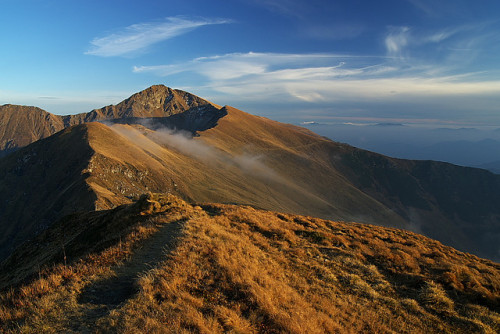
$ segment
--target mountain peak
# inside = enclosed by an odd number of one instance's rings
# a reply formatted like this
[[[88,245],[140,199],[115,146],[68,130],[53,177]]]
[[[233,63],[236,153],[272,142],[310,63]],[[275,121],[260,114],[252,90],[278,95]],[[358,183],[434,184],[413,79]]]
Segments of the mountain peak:
[[[99,109],[95,109],[88,113],[68,116],[65,116],[65,126],[103,120],[109,120],[139,118],[162,118],[187,112],[211,110],[212,111],[219,111],[221,107],[197,96],[184,91],[175,89],[162,85],[153,85],[153,86],[134,94],[125,100],[115,105],[110,105]]]
[[[107,118],[117,118],[136,117],[140,118],[149,117],[166,117],[184,112],[194,108],[210,106],[214,106],[212,103],[197,96],[181,90],[172,89],[163,85],[154,85],[133,95],[127,99],[116,105],[108,106],[92,111]]]

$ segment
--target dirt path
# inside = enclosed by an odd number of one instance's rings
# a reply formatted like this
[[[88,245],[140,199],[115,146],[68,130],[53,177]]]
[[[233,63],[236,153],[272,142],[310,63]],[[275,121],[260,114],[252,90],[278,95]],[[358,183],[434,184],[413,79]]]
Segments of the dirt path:
[[[163,225],[159,231],[149,238],[140,249],[136,250],[129,260],[122,265],[114,268],[114,275],[109,278],[95,282],[84,289],[78,298],[78,302],[82,307],[84,315],[79,318],[79,323],[74,325],[72,330],[79,333],[92,333],[95,323],[98,319],[107,315],[113,310],[117,308],[123,303],[135,295],[138,291],[137,281],[141,274],[157,266],[159,262],[163,261],[166,255],[175,248],[176,241],[180,235],[185,221],[179,221]]]

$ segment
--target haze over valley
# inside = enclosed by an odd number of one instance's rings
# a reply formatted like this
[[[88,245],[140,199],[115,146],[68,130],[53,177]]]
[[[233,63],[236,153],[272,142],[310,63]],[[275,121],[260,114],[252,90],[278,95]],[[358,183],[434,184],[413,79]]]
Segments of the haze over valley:
[[[388,156],[406,159],[429,160],[443,161],[463,166],[476,167],[487,169],[495,173],[500,173],[500,129],[494,126],[468,127],[452,127],[405,124],[399,123],[355,123],[349,122],[328,124],[312,121],[299,123],[299,124],[317,133],[337,141],[347,143],[357,147],[380,153]]]

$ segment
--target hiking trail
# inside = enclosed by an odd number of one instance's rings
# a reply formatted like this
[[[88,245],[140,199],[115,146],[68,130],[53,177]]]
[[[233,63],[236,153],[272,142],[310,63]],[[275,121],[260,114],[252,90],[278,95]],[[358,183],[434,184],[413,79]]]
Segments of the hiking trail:
[[[138,292],[137,282],[142,274],[156,267],[160,262],[165,260],[167,255],[175,248],[177,239],[181,234],[186,219],[165,224],[159,228],[159,231],[155,233],[144,242],[141,248],[137,249],[126,262],[111,269],[114,271],[111,277],[96,281],[84,288],[80,294],[77,300],[82,307],[84,313],[79,322],[72,324],[72,330],[79,333],[92,333],[97,321],[119,307]]]

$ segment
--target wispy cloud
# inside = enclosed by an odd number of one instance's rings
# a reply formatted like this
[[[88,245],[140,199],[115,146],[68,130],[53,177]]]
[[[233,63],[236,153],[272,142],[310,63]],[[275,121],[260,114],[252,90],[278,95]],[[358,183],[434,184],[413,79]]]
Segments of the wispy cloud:
[[[388,56],[393,57],[402,57],[404,48],[408,45],[409,40],[410,28],[408,27],[391,27],[390,30],[385,39],[385,44]]]
[[[232,155],[222,151],[204,141],[193,138],[191,134],[172,130],[167,128],[155,128],[155,132],[143,132],[127,125],[113,124],[115,125],[108,124],[113,130],[122,136],[126,137],[144,150],[154,155],[161,156],[165,154],[164,147],[178,151],[184,154],[214,167],[222,166],[235,168],[246,174],[268,181],[272,181],[285,184],[289,183],[263,162],[265,157],[252,154],[246,154]],[[141,123],[147,127],[155,126],[149,120],[145,120]]]
[[[381,46],[386,51],[381,55],[365,56],[329,53],[317,54],[310,53],[294,54],[256,52],[223,54],[215,56],[196,58],[182,63],[134,67],[133,72],[152,74],[175,80],[184,76],[175,74],[189,72],[188,78],[197,78],[196,93],[219,102],[256,108],[286,105],[289,110],[302,107],[342,110],[361,109],[365,111],[378,107],[385,117],[400,113],[415,113],[428,120],[429,116],[452,120],[458,117],[465,119],[479,118],[487,119],[500,100],[500,82],[498,74],[481,66],[480,50],[494,39],[483,24],[441,27],[438,31],[413,27],[388,27],[381,41]]]
[[[418,9],[420,10],[428,16],[431,17],[435,17],[438,15],[434,5],[436,3],[429,4],[424,0],[406,0]]]
[[[246,53],[233,53],[209,57],[200,57],[184,63],[164,65],[148,66],[134,66],[133,71],[137,73],[149,72],[162,76],[166,76],[182,72],[196,72],[211,80],[216,81],[238,79],[247,77],[264,76],[274,73],[284,79],[299,79],[308,77],[312,75],[318,77],[320,76],[331,75],[341,76],[350,74],[351,70],[342,68],[345,64],[344,59],[357,59],[369,58],[337,54],[293,54],[271,53],[261,53],[250,52]],[[310,64],[315,64],[315,68],[310,68]]]
[[[408,2],[416,9],[429,18],[434,19],[454,17],[463,17],[464,20],[470,19],[471,16],[474,16],[474,10],[471,11],[471,2],[467,0],[435,1],[436,0],[405,0]],[[480,4],[486,8],[487,4],[483,2]]]
[[[462,74],[448,73],[445,67],[437,65],[419,65],[408,62],[394,61],[386,57],[359,57],[346,55],[324,54],[285,54],[263,53],[235,53],[218,56],[198,58],[186,63],[158,66],[141,66],[133,68],[135,73],[152,73],[162,76],[166,76],[187,71],[196,73],[208,81],[206,86],[217,92],[243,100],[279,102],[302,101],[322,103],[329,103],[337,101],[378,101],[383,100],[402,101],[409,98],[420,99],[424,96],[430,97],[475,96],[500,94],[500,80],[481,80],[481,73],[468,73]]]
[[[103,37],[95,38],[91,41],[91,48],[85,54],[105,57],[129,55],[144,50],[150,46],[157,43],[186,33],[194,29],[204,26],[209,25],[230,23],[232,20],[224,19],[209,19],[205,18],[191,19],[179,17],[168,17],[161,21],[145,23],[134,24],[116,32]]]

